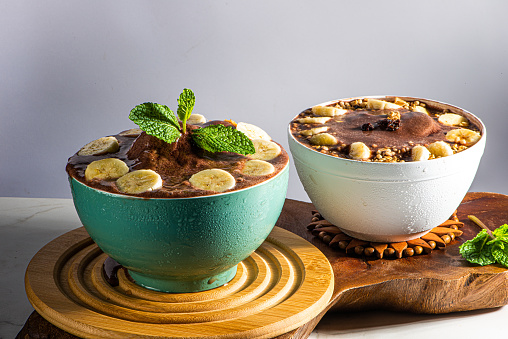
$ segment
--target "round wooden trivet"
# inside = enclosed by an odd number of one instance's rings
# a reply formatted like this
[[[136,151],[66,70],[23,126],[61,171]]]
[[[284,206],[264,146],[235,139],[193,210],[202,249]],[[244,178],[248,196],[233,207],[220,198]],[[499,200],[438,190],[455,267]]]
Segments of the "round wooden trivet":
[[[374,256],[378,258],[395,258],[410,257],[414,255],[429,254],[435,249],[442,249],[455,240],[455,237],[461,236],[464,233],[459,229],[465,224],[460,222],[457,216],[457,211],[454,212],[447,221],[430,230],[427,234],[419,238],[402,242],[386,243],[370,242],[356,239],[342,232],[340,228],[324,219],[318,211],[314,210],[312,213],[312,218],[307,228],[312,234],[318,237],[331,248],[343,250],[349,255],[364,255],[369,257]]]
[[[83,228],[69,232],[49,243],[34,256],[27,269],[25,283],[27,295],[35,310],[51,323],[70,333],[83,338],[159,338],[166,337],[263,338],[277,336],[300,326],[316,316],[328,305],[334,286],[334,275],[328,260],[319,250],[305,240],[288,231],[275,227],[265,242],[248,258],[239,264],[238,272],[234,279],[226,285],[212,290],[195,293],[169,294],[148,290],[131,282],[122,268],[118,273],[119,286],[114,287],[108,283],[103,274],[102,268],[107,257],[94,243]]]

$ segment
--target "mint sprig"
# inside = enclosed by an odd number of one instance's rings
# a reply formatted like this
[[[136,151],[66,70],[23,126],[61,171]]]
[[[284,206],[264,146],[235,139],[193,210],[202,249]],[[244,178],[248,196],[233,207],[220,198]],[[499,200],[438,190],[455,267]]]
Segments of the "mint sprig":
[[[478,233],[476,237],[463,243],[459,248],[460,254],[467,260],[472,263],[477,264],[482,266],[495,263],[496,261],[492,253],[492,246],[488,243],[491,239],[489,235],[486,231],[487,230],[483,230]]]
[[[508,268],[508,224],[504,224],[492,232],[475,216],[468,216],[471,220],[481,227],[483,228],[476,236],[476,237],[463,243],[459,248],[460,254],[467,260],[472,263],[477,264],[482,266],[491,264],[498,263]]]
[[[164,105],[149,102],[141,104],[132,109],[128,118],[138,125],[140,129],[151,135],[168,143],[176,142],[180,137],[182,133],[186,133],[186,122],[189,118],[193,110],[195,103],[195,96],[191,89],[184,89],[178,99],[177,118],[171,109]],[[222,125],[210,125],[205,127],[192,130],[191,133],[192,138],[197,145],[207,151],[212,152],[232,152],[245,155],[255,153],[255,149],[251,140],[243,133],[233,128]],[[181,127],[178,119],[179,118],[181,122]]]

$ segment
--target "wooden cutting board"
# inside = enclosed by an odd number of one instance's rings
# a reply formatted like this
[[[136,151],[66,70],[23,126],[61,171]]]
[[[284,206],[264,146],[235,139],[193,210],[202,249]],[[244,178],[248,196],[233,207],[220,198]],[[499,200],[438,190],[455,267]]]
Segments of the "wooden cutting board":
[[[311,218],[303,215],[311,215],[312,205],[294,201],[286,201],[285,212],[279,219],[279,225],[293,225],[290,230],[318,247],[328,258],[333,268],[335,276],[335,291],[329,308],[343,311],[358,310],[381,309],[418,313],[435,314],[499,307],[508,304],[508,270],[499,265],[477,266],[469,263],[459,254],[459,245],[465,241],[473,238],[481,229],[468,219],[467,215],[475,215],[490,228],[494,229],[508,222],[508,196],[494,193],[468,193],[458,209],[459,220],[465,224],[461,230],[465,233],[441,250],[437,249],[430,254],[396,259],[382,259],[348,256],[342,251],[332,249],[310,234],[305,227]]]
[[[81,227],[65,234],[48,243],[32,258],[25,275],[25,288],[29,300],[38,313],[54,325],[72,334],[86,338],[162,338],[168,336],[175,338],[269,338],[299,327],[318,315],[328,304],[334,288],[334,275],[328,260],[317,248],[293,233],[278,227],[274,228],[268,237],[258,249],[239,264],[237,274],[229,283],[211,290],[193,293],[163,293],[144,288],[131,281],[126,270],[118,269],[118,284],[112,284],[103,271],[108,256],[102,252],[89,236],[85,229]]]
[[[312,215],[313,204],[287,199],[277,225],[290,231],[309,241],[327,257],[333,269],[335,284],[333,294],[329,304],[320,314],[302,326],[277,337],[286,339],[293,338],[307,338],[324,314],[329,310],[360,310],[379,309],[434,314],[490,308],[502,306],[508,304],[508,270],[498,265],[492,265],[481,267],[470,264],[461,257],[457,247],[466,240],[473,238],[480,229],[466,217],[471,214],[481,219],[489,228],[494,229],[508,221],[508,196],[494,193],[468,193],[458,209],[458,218],[466,225],[461,229],[465,233],[442,250],[435,250],[429,255],[422,255],[397,259],[373,259],[346,256],[344,252],[332,249],[311,234],[306,227]],[[77,338],[60,330],[46,321],[35,312],[30,317],[17,338],[23,338],[26,333],[52,333],[55,338]]]

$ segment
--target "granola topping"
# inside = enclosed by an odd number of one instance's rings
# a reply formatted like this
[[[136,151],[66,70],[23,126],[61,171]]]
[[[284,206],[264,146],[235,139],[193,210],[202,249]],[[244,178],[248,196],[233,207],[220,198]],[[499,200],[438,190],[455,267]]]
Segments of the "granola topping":
[[[367,98],[340,102],[327,106],[315,106],[300,113],[290,124],[291,133],[299,142],[321,153],[336,157],[371,162],[391,162],[424,161],[451,155],[463,151],[476,143],[481,137],[479,128],[465,116],[447,110],[439,110],[419,101],[408,101],[398,98],[383,100]],[[418,151],[412,149],[418,146]]]

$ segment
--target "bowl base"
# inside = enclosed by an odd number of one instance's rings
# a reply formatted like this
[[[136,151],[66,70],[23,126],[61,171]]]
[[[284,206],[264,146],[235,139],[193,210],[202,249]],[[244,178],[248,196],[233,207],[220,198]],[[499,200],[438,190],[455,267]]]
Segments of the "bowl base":
[[[408,234],[398,235],[369,234],[362,233],[349,230],[345,229],[339,227],[339,229],[348,235],[359,240],[362,240],[372,242],[390,243],[401,242],[416,239],[421,237],[430,232],[430,230],[426,231]]]
[[[224,285],[231,281],[235,276],[237,272],[237,264],[235,266],[221,273],[200,279],[192,279],[188,277],[185,279],[169,279],[157,276],[141,274],[130,270],[127,271],[134,282],[138,285],[151,290],[170,293],[185,293],[205,291],[219,287]]]

